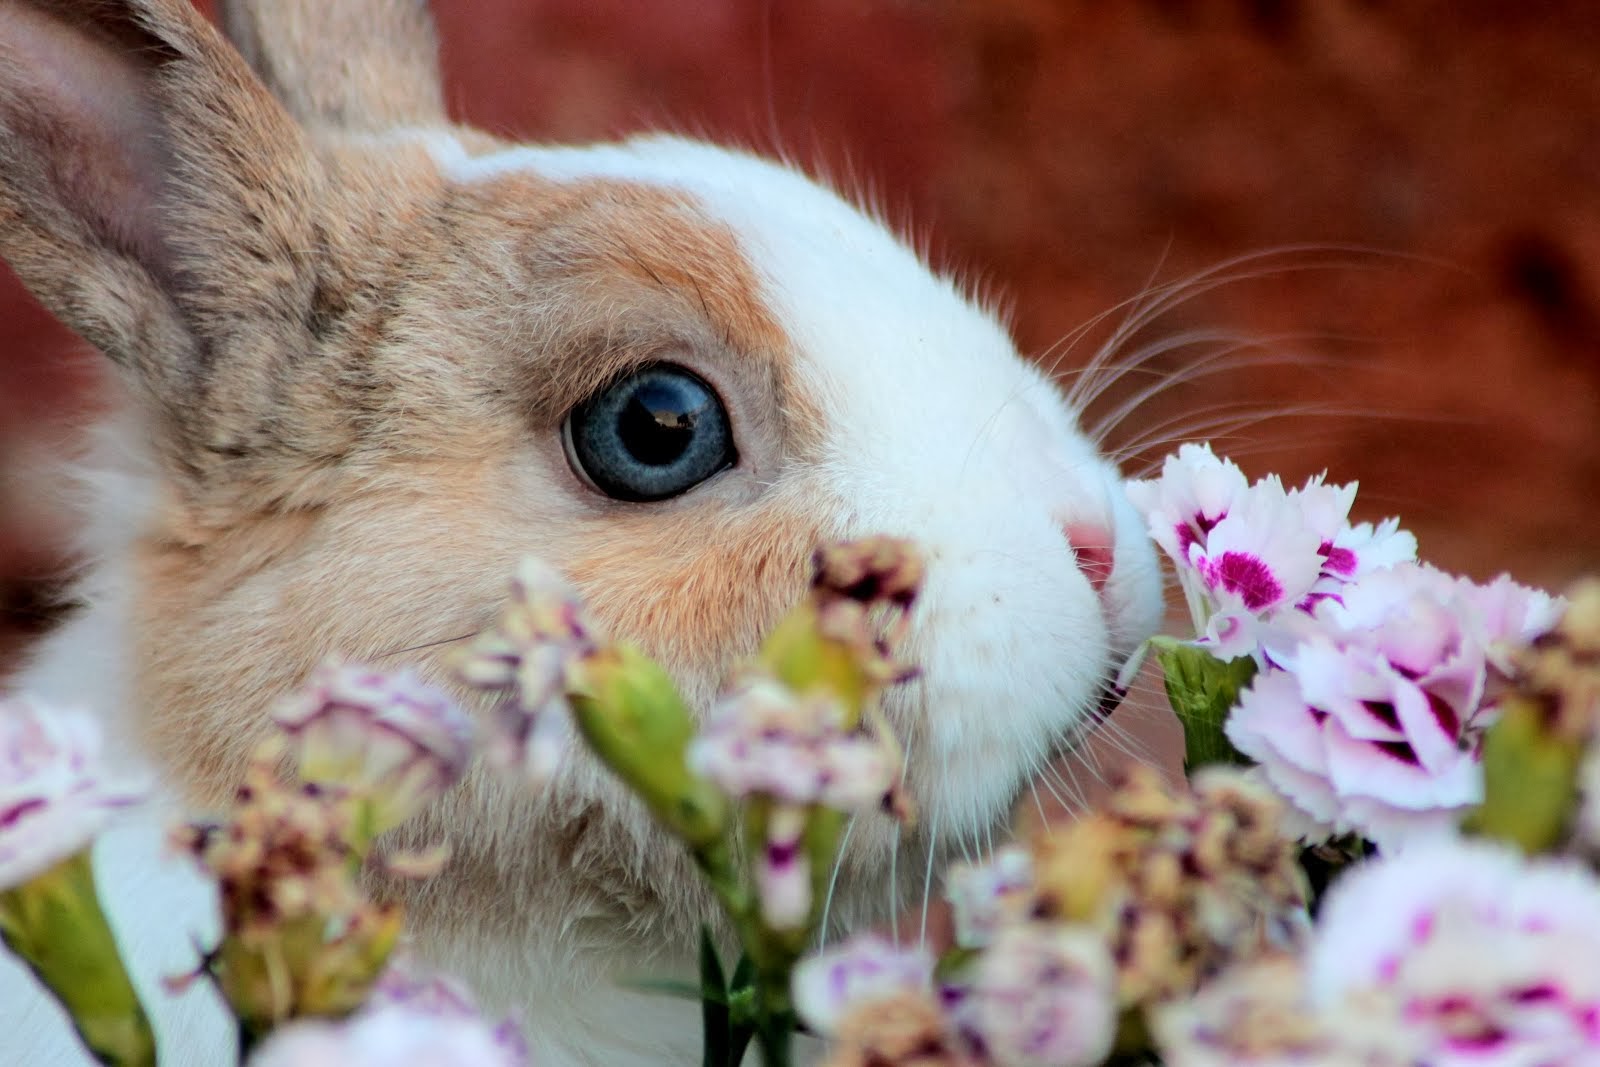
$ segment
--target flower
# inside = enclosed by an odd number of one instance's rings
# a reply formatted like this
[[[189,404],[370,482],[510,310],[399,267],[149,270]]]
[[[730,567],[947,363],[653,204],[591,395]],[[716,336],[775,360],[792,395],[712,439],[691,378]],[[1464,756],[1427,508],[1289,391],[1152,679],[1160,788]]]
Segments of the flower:
[[[977,1067],[977,1062],[969,1057],[958,1035],[952,1034],[938,1004],[928,991],[918,993],[904,992],[889,997],[872,999],[846,1014],[822,1067]]]
[[[86,713],[53,708],[23,696],[0,700],[0,891],[21,885],[88,846],[116,810],[137,801],[140,790],[113,781],[101,760],[102,737],[99,722]]]
[[[1397,1012],[1380,997],[1358,998],[1336,1010],[1314,1010],[1308,1000],[1301,963],[1291,956],[1272,957],[1230,971],[1188,999],[1162,1004],[1149,1016],[1151,1028],[1165,1067],[1414,1067],[1415,1043]]]
[[[470,991],[459,981],[444,975],[420,971],[409,958],[395,958],[374,985],[364,1011],[399,1010],[414,1016],[463,1021],[481,1021],[480,1009]],[[514,1020],[507,1018],[489,1028],[498,1047],[509,1057],[503,1062],[520,1065],[527,1063],[528,1055],[526,1041]]]
[[[425,684],[410,670],[387,673],[360,665],[328,661],[316,668],[303,687],[278,704],[273,713],[274,720],[294,741],[301,779],[346,788],[372,802],[376,833],[397,826],[460,780],[472,756],[472,728],[466,713],[445,692]]]
[[[803,959],[794,969],[790,988],[795,1011],[810,1028],[824,1035],[836,1034],[845,1017],[856,1009],[907,993],[931,992],[933,959],[924,948],[900,949],[876,934],[859,935],[837,948],[820,952]]]
[[[801,845],[807,822],[805,809],[781,804],[773,809],[767,819],[765,840],[754,862],[754,874],[763,922],[773,930],[792,931],[804,928],[810,915],[812,894],[810,858]]]
[[[1423,565],[1405,563],[1366,575],[1316,605],[1315,612],[1288,629],[1289,639],[1268,647],[1270,658],[1282,667],[1260,673],[1225,723],[1225,735],[1238,751],[1258,762],[1270,783],[1299,810],[1333,834],[1355,829],[1388,850],[1422,837],[1452,833],[1459,816],[1484,798],[1480,740],[1493,715],[1484,702],[1491,671],[1487,650],[1493,628],[1479,610],[1480,597],[1502,597]]]
[[[1416,539],[1391,518],[1380,523],[1351,525],[1347,519],[1356,494],[1356,485],[1328,485],[1320,474],[1299,488],[1286,490],[1275,475],[1248,484],[1237,465],[1215,456],[1208,445],[1186,445],[1165,461],[1160,478],[1128,483],[1129,500],[1145,517],[1151,535],[1171,559],[1191,610],[1200,644],[1226,660],[1249,654],[1265,664],[1262,642],[1278,619],[1293,609],[1309,612],[1321,598],[1338,598],[1346,583],[1416,557]]]
[[[1116,963],[1120,1000],[1125,1005],[1143,1004],[1193,992],[1199,983],[1234,962],[1299,944],[1304,933],[1306,889],[1297,861],[1298,848],[1279,833],[1280,801],[1239,771],[1215,766],[1197,775],[1190,789],[1168,789],[1150,767],[1127,770],[1100,811],[1059,828],[1035,847],[1036,890],[1028,912],[1035,917],[1088,924],[1108,939]]]
[[[1509,848],[1482,841],[1451,840],[1431,843],[1355,867],[1330,889],[1306,963],[1312,1005],[1327,1010],[1355,998],[1392,1004],[1423,1048],[1417,1060],[1439,1067],[1474,1064],[1600,1064],[1600,968],[1600,882],[1591,871],[1567,860],[1526,860]]]
[[[398,1064],[415,1067],[522,1067],[526,1057],[503,1044],[487,1024],[478,1019],[411,1012],[393,1006],[361,1012],[342,1022],[304,1021],[285,1026],[274,1033],[248,1061],[249,1067],[393,1067]]]
[[[279,779],[266,753],[251,764],[231,810],[222,821],[193,823],[176,832],[175,844],[189,852],[218,883],[224,936],[202,965],[249,1034],[257,1037],[285,1019],[308,1016],[340,1017],[360,1005],[380,973],[400,933],[402,914],[398,905],[376,905],[364,895],[357,881],[360,863],[354,798],[310,783],[285,783]]]
[[[1102,936],[1086,927],[1053,922],[1029,922],[1005,926],[978,958],[971,986],[955,1011],[956,1024],[986,1061],[1000,1067],[1091,1067],[1102,1062],[1112,1048],[1118,1014],[1116,969]]]
[[[1003,924],[1017,918],[1031,896],[1033,888],[1033,861],[1030,852],[1018,846],[1007,846],[996,851],[987,864],[957,865],[950,870],[946,880],[946,895],[952,906],[956,944],[966,948],[978,948],[990,943]]]
[[[859,730],[846,731],[840,701],[824,690],[801,696],[773,678],[753,674],[713,705],[705,729],[688,747],[689,766],[736,797],[760,794],[794,805],[819,804],[850,812],[881,803],[893,784],[899,767],[892,750],[879,738]]]
[[[522,559],[512,584],[510,599],[495,626],[477,637],[455,661],[456,672],[467,686],[505,694],[489,744],[489,756],[505,769],[517,771],[534,783],[544,783],[554,774],[571,743],[572,731],[567,695],[578,663],[595,654],[600,646],[576,596],[560,576],[532,557]]]

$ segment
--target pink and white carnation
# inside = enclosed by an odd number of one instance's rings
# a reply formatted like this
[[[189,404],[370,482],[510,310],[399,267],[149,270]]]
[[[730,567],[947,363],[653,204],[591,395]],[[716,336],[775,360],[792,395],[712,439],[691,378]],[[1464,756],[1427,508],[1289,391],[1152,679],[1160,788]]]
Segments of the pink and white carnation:
[[[1482,801],[1481,737],[1495,713],[1485,697],[1492,672],[1488,650],[1497,630],[1506,631],[1507,623],[1486,617],[1479,603],[1506,604],[1517,598],[1522,605],[1500,614],[1519,621],[1544,617],[1531,590],[1525,597],[1490,586],[1490,592],[1425,565],[1404,563],[1371,572],[1317,603],[1313,612],[1268,636],[1267,654],[1275,666],[1258,675],[1229,717],[1224,729],[1234,748],[1259,763],[1267,781],[1301,813],[1331,834],[1357,831],[1388,851],[1418,839],[1451,834],[1461,814]]]
[[[1377,524],[1351,525],[1347,519],[1356,494],[1356,485],[1329,485],[1318,475],[1298,489],[1286,490],[1275,475],[1248,484],[1238,466],[1215,456],[1208,445],[1186,445],[1166,460],[1159,479],[1129,483],[1129,500],[1145,515],[1151,535],[1172,560],[1203,647],[1225,660],[1249,654],[1266,663],[1262,645],[1276,622],[1292,609],[1309,612],[1320,599],[1338,597],[1346,583],[1416,556],[1416,540],[1393,519]]]
[[[417,1067],[525,1067],[526,1055],[502,1042],[492,1027],[480,1019],[439,1015],[391,1007],[362,1011],[343,1021],[305,1021],[292,1023],[278,1030],[249,1058],[248,1067],[394,1067],[401,1064]]]
[[[0,890],[12,889],[29,881],[88,846],[117,810],[139,799],[140,789],[115,780],[102,758],[102,732],[99,722],[85,712],[53,708],[25,697],[0,698]]]
[[[1307,961],[1310,998],[1315,1008],[1333,1010],[1355,998],[1392,1004],[1424,1049],[1418,1060],[1434,1067],[1508,1067],[1527,1064],[1600,1065],[1600,904],[1600,879],[1577,863],[1548,859],[1527,860],[1503,846],[1481,841],[1452,840],[1432,843],[1361,865],[1345,875],[1329,892]]]
[[[800,930],[807,924],[813,900],[810,858],[803,846],[803,836],[808,821],[805,809],[788,805],[776,805],[767,818],[765,841],[753,861],[753,874],[763,921],[774,930]]]
[[[971,983],[953,1010],[954,1024],[983,1061],[1001,1067],[1092,1067],[1103,1062],[1114,1044],[1118,1012],[1116,967],[1103,936],[1089,928],[1051,922],[1029,922],[1005,926],[978,958]]]
[[[814,1031],[825,1036],[834,1035],[843,1019],[858,1007],[876,1000],[888,1000],[904,993],[931,992],[934,960],[925,948],[900,948],[877,934],[859,935],[838,947],[805,957],[792,971],[791,994],[796,1013]]]
[[[688,745],[688,766],[737,798],[758,793],[791,805],[819,804],[845,811],[854,811],[880,804],[893,786],[899,765],[890,746],[871,734],[844,728],[843,710],[835,699],[823,693],[803,697],[776,680],[759,675],[746,680],[712,707],[705,729]]]
[[[946,880],[946,897],[951,906],[957,944],[965,948],[980,948],[990,943],[1004,924],[1018,918],[1034,886],[1033,856],[1024,848],[1013,845],[998,849],[987,863],[957,865],[950,870]]]
[[[527,1046],[519,1025],[510,1017],[494,1024],[483,1020],[478,1003],[464,984],[445,975],[423,971],[409,958],[398,956],[392,959],[369,993],[364,1011],[399,1010],[411,1015],[446,1020],[481,1022],[488,1026],[498,1048],[508,1055],[507,1063],[520,1065],[528,1062]]]
[[[327,661],[314,670],[305,685],[276,705],[272,718],[295,742],[299,773],[307,781],[338,784],[371,798],[376,804],[376,821],[380,831],[399,824],[457,783],[465,773],[473,753],[473,726],[465,711],[446,692],[425,683],[411,670],[385,672],[358,664]]]

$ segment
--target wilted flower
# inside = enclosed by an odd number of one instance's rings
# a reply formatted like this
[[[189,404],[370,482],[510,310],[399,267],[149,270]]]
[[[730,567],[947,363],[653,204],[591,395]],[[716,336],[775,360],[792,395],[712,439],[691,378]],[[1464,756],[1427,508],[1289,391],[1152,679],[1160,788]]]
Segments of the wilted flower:
[[[299,775],[304,780],[348,789],[371,804],[375,833],[397,826],[456,783],[465,772],[472,755],[472,728],[466,713],[443,690],[427,685],[410,670],[387,673],[360,665],[328,661],[317,668],[302,687],[277,705],[273,718],[294,741]]]
[[[506,769],[518,771],[536,784],[551,778],[571,743],[572,731],[567,694],[577,665],[596,652],[599,646],[575,594],[557,574],[532,557],[523,559],[512,584],[510,598],[495,626],[477,637],[455,661],[457,672],[465,684],[506,695],[499,708],[498,729],[490,736],[490,756]]]
[[[187,825],[175,838],[218,881],[224,936],[203,965],[250,1035],[260,1035],[284,1019],[306,1016],[340,1017],[360,1005],[381,971],[400,933],[400,908],[374,904],[365,897],[356,881],[359,867],[353,801],[348,795],[326,791],[313,783],[286,784],[278,779],[268,761],[253,762],[226,820]]]
[[[1018,918],[1031,899],[1033,887],[1033,861],[1030,852],[1018,846],[1006,846],[996,851],[987,863],[957,865],[951,869],[946,878],[946,896],[951,904],[957,945],[969,948],[982,947],[990,942],[1004,923]]]
[[[1197,775],[1191,790],[1166,788],[1154,770],[1142,767],[1129,770],[1100,811],[1060,828],[1038,844],[1033,915],[1093,925],[1109,940],[1118,971],[1119,995],[1124,1006],[1190,994],[1200,982],[1237,961],[1298,944],[1306,926],[1304,878],[1297,863],[1297,848],[1279,833],[1279,800],[1238,771],[1216,767]]]
[[[1452,833],[1461,814],[1483,799],[1480,739],[1493,714],[1484,704],[1491,671],[1487,651],[1492,633],[1477,604],[1484,596],[1505,599],[1503,588],[1490,593],[1424,565],[1401,564],[1346,585],[1338,598],[1319,602],[1312,617],[1293,628],[1293,638],[1269,649],[1272,658],[1284,668],[1265,670],[1241,696],[1224,729],[1237,751],[1259,762],[1270,783],[1303,813],[1335,834],[1355,829],[1387,849],[1421,837]]]
[[[1165,1067],[1415,1067],[1415,1043],[1398,1012],[1380,998],[1372,997],[1334,1009],[1316,1010],[1310,1005],[1300,962],[1290,957],[1274,957],[1230,971],[1198,992],[1194,997],[1161,1005],[1148,1018]]]
[[[795,1011],[810,1028],[823,1035],[834,1035],[847,1015],[858,1008],[908,993],[919,994],[931,991],[933,960],[924,948],[900,949],[879,935],[859,935],[838,948],[823,951],[801,960],[793,971],[791,990]]]
[[[1054,922],[1030,922],[1004,926],[976,961],[971,984],[955,1013],[957,1025],[984,1060],[999,1067],[1091,1067],[1104,1061],[1114,1041],[1118,1011],[1116,968],[1101,934],[1087,927]]]
[[[890,997],[870,999],[846,1014],[840,1024],[823,1067],[977,1067],[978,1061],[969,1057],[960,1037],[951,1031],[938,1004],[929,991],[899,993]]]
[[[278,1029],[248,1061],[248,1067],[394,1067],[399,1064],[416,1067],[523,1067],[526,1057],[503,1044],[490,1026],[478,1019],[412,1012],[392,1007],[360,1012],[345,1021],[300,1021]]]
[[[114,780],[101,760],[102,735],[99,723],[86,713],[48,707],[24,697],[0,699],[0,890],[20,885],[88,846],[115,811],[137,799],[140,792]]]
[[[1319,1008],[1335,1008],[1355,997],[1392,1004],[1422,1048],[1419,1061],[1442,1067],[1483,1063],[1600,1064],[1600,968],[1600,881],[1588,870],[1567,861],[1527,860],[1503,845],[1458,840],[1432,843],[1363,864],[1341,877],[1327,897],[1307,963],[1311,1000]]]

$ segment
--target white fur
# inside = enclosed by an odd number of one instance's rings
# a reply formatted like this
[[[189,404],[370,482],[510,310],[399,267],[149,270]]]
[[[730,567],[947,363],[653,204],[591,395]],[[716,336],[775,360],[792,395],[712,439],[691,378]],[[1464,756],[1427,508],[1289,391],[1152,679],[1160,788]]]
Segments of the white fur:
[[[926,669],[919,685],[895,696],[890,710],[910,749],[913,792],[927,799],[922,826],[938,828],[941,856],[981,841],[1006,819],[1009,807],[1046,754],[1095,705],[1102,682],[1159,618],[1159,585],[1154,555],[1121,492],[1116,470],[1093,453],[1053,385],[1020,358],[1002,328],[875,221],[798,173],[753,157],[669,137],[591,148],[528,148],[471,158],[448,134],[417,132],[447,177],[468,184],[523,169],[559,180],[604,176],[668,186],[691,195],[706,213],[732,227],[763,280],[764,294],[799,351],[801,376],[827,413],[826,458],[809,476],[843,534],[889,533],[915,537],[930,554],[929,580],[907,653]],[[528,945],[467,946],[455,954],[480,990],[523,989],[539,1065],[696,1063],[697,1011],[679,1002],[597,989],[594,969],[578,968],[530,989]],[[118,927],[151,939],[135,945],[141,978],[169,1048],[196,1047],[175,1064],[224,1064],[230,1036],[218,1011],[199,993],[176,1003],[155,993],[154,978],[192,963],[189,936],[210,933],[216,924],[205,888],[180,868],[151,864],[162,814],[152,809],[108,836],[98,850],[111,911]],[[50,641],[18,685],[51,699],[115,709],[127,687],[124,559],[143,507],[136,476],[103,495],[89,584],[91,608]],[[40,1038],[8,1062],[45,1065],[85,1063],[14,966],[0,965],[0,1032]],[[1117,568],[1103,596],[1080,573],[1062,528],[1087,521],[1115,533]],[[864,822],[851,843],[848,872],[878,879],[895,843],[885,821]],[[920,884],[925,837],[899,841],[906,885]],[[609,970],[625,974],[635,961],[619,939]],[[105,504],[131,485],[131,499]]]

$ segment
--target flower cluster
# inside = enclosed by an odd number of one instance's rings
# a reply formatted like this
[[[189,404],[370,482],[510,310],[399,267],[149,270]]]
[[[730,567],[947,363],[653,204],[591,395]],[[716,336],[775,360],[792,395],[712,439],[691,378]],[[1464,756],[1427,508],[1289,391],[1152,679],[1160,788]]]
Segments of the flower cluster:
[[[1303,835],[1315,841],[1354,832],[1388,849],[1446,832],[1483,798],[1482,740],[1511,667],[1509,652],[1555,624],[1562,602],[1503,577],[1482,586],[1414,561],[1416,541],[1392,519],[1376,525],[1348,523],[1355,486],[1330,486],[1318,478],[1289,491],[1274,477],[1249,484],[1238,467],[1192,444],[1168,460],[1160,480],[1132,484],[1128,491],[1175,565],[1202,632],[1196,643],[1222,659],[1249,654],[1261,669],[1226,720],[1225,737],[1295,809]]]
[[[1106,807],[1035,841],[1031,849],[1005,847],[983,865],[957,867],[946,881],[961,947],[941,965],[937,991],[930,988],[928,963],[916,950],[897,950],[878,938],[863,938],[804,962],[796,972],[795,1005],[813,1027],[858,1050],[904,1032],[912,1019],[933,1045],[949,1052],[945,1061],[1009,1067],[1092,1067],[1110,1054],[1122,1015],[1184,997],[1229,965],[1298,946],[1303,941],[1305,894],[1293,847],[1279,832],[1276,798],[1235,771],[1217,769],[1204,774],[1193,790],[1165,788],[1153,771],[1133,771],[1114,791]],[[926,1020],[928,1004],[937,1004],[942,1022],[934,1029]],[[882,1063],[917,1062],[884,1056]]]
[[[1593,964],[1600,951],[1600,879],[1569,860],[1527,860],[1501,845],[1456,840],[1432,842],[1356,867],[1332,889],[1304,959],[1277,961],[1264,969],[1244,970],[1190,1001],[1175,1005],[1158,1017],[1156,1033],[1168,1065],[1314,1063],[1467,1065],[1493,1063],[1600,1064],[1600,972]]]
[[[1262,643],[1274,624],[1291,611],[1310,611],[1321,599],[1338,598],[1346,585],[1375,571],[1416,558],[1416,540],[1392,518],[1377,524],[1348,522],[1357,486],[1333,486],[1316,476],[1299,489],[1286,489],[1275,475],[1250,483],[1237,465],[1216,456],[1207,445],[1189,444],[1166,460],[1160,478],[1128,483],[1128,497],[1146,519],[1151,536],[1173,562],[1203,644],[1224,660],[1247,654],[1262,657]]]

